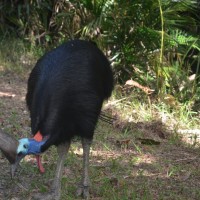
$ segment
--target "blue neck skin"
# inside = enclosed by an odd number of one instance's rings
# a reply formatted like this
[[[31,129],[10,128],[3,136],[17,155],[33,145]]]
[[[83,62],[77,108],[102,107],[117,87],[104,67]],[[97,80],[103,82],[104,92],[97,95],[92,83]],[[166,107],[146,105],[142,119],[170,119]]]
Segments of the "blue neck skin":
[[[23,138],[19,140],[19,146],[18,144],[17,154],[22,153],[24,155],[29,155],[31,154],[36,155],[41,153],[41,146],[47,141],[45,140],[39,142],[34,139],[24,138]]]

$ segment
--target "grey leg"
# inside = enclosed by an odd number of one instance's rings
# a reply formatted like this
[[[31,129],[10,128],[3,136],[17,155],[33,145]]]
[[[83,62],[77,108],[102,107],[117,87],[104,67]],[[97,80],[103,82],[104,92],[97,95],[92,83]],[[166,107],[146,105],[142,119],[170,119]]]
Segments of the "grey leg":
[[[52,200],[59,200],[61,195],[61,179],[63,171],[64,161],[65,159],[70,146],[70,142],[68,143],[62,144],[57,147],[58,157],[57,165],[56,170],[55,176],[52,187],[51,192],[47,194],[40,195],[36,195],[34,196],[35,198],[33,199]]]
[[[83,154],[83,170],[82,181],[77,191],[77,196],[79,196],[83,195],[83,196],[85,199],[89,198],[89,176],[88,172],[89,166],[89,158],[90,148],[92,141],[93,140],[82,138]]]
[[[57,147],[58,157],[57,165],[56,170],[55,176],[52,187],[52,191],[54,194],[56,200],[58,199],[58,200],[60,199],[61,189],[61,179],[63,171],[64,163],[64,161],[68,152],[70,145],[70,143],[64,143],[66,144],[62,144]]]

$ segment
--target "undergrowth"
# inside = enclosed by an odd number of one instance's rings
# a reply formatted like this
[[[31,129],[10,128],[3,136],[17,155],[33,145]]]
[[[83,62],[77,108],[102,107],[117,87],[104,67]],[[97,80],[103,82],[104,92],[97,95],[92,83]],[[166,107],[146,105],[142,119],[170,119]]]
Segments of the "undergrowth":
[[[167,126],[173,129],[177,128],[188,129],[195,129],[200,127],[199,120],[200,112],[192,110],[192,106],[193,102],[191,101],[184,103],[180,103],[173,99],[174,103],[155,98],[153,95],[147,95],[141,92],[138,96],[138,90],[133,89],[127,93],[123,95],[117,91],[115,91],[110,102],[106,105],[107,107],[112,106],[116,108],[116,112],[119,114],[122,119],[130,122],[132,121],[136,122],[145,121],[152,121],[159,120]]]
[[[32,68],[38,57],[42,56],[44,52],[44,50],[42,47],[38,47],[30,46],[30,44],[24,40],[20,39],[17,39],[13,37],[3,38],[1,36],[0,41],[0,74],[3,74],[8,72],[13,74],[22,75],[28,71],[29,71],[31,66]]]

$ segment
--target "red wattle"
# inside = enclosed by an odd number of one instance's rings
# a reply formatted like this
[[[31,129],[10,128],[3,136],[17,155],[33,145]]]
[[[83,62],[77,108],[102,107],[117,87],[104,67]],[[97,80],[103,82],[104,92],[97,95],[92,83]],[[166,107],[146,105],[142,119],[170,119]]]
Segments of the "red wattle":
[[[40,172],[40,173],[44,173],[45,171],[45,170],[42,164],[41,160],[41,156],[40,155],[36,155],[36,157],[38,168]],[[40,131],[39,131],[35,134],[34,139],[39,142],[43,140],[43,136],[41,135]]]
[[[45,170],[42,164],[41,160],[41,156],[40,155],[36,155],[36,157],[38,168],[40,172],[40,173],[44,173],[45,171]]]

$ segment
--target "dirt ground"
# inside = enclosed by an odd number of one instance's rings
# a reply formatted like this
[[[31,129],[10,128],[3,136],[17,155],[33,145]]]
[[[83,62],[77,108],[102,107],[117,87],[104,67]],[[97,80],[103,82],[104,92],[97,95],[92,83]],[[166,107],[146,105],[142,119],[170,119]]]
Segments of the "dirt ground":
[[[97,128],[91,153],[91,166],[90,170],[91,178],[91,199],[121,199],[147,199],[167,199],[196,200],[200,199],[200,159],[199,148],[195,148],[190,144],[184,143],[178,135],[172,134],[166,130],[160,122],[142,122],[130,125],[128,129],[122,128],[120,122],[115,121],[114,125],[110,125],[100,122]],[[32,193],[48,191],[54,173],[56,158],[56,150],[53,148],[44,155],[43,160],[47,172],[42,176],[37,169],[33,158],[29,156],[22,162],[15,178],[11,181],[9,165],[8,161],[0,153],[0,199],[10,200],[32,199]],[[30,124],[29,115],[25,103],[26,86],[28,74],[22,77],[8,73],[2,73],[0,76],[0,126],[4,131],[14,135],[16,138],[29,137],[30,131]],[[81,170],[82,151],[79,143],[75,141],[72,147],[65,165],[64,173],[62,183],[62,199],[76,199],[74,195],[76,188],[76,184],[80,178]]]

